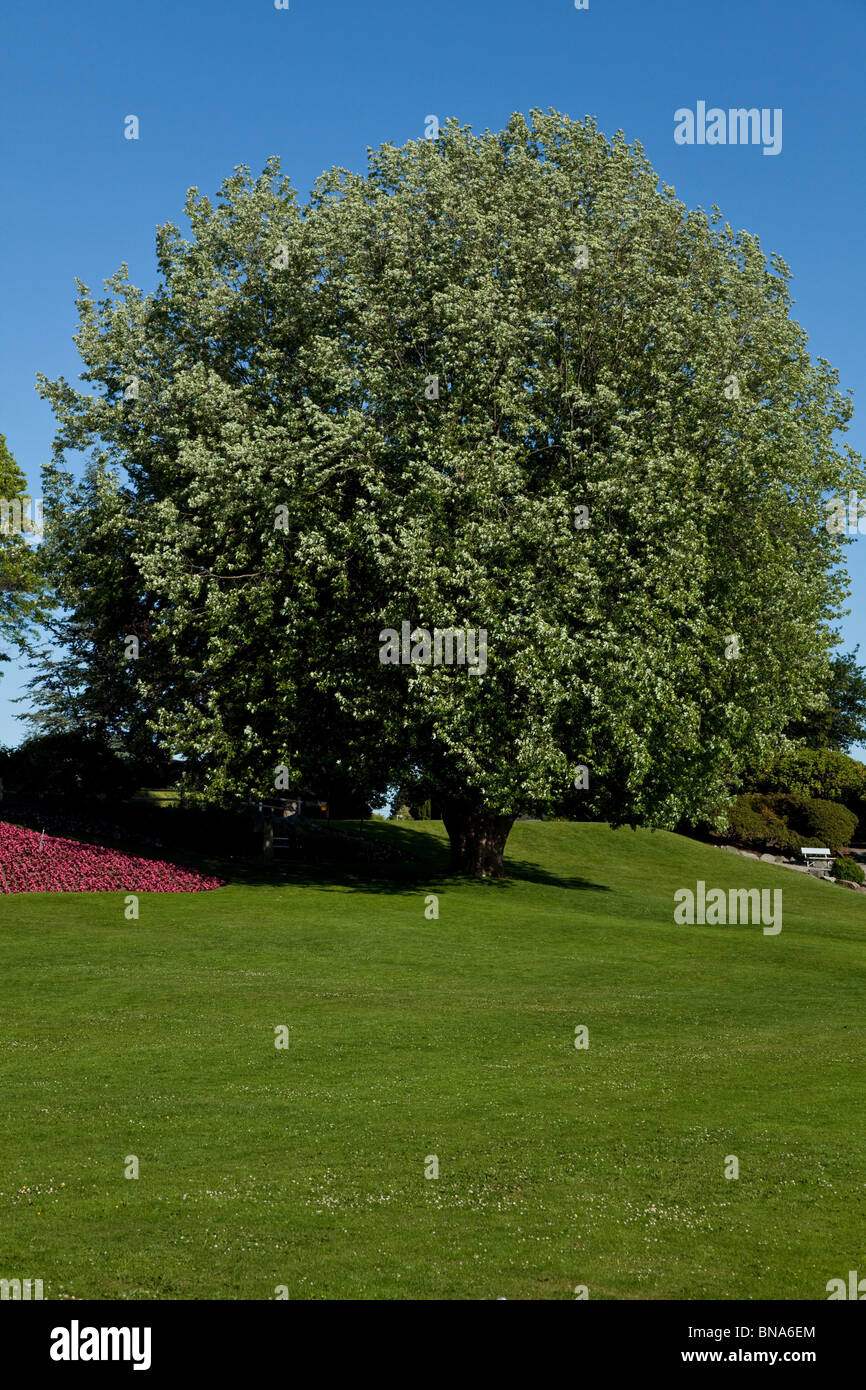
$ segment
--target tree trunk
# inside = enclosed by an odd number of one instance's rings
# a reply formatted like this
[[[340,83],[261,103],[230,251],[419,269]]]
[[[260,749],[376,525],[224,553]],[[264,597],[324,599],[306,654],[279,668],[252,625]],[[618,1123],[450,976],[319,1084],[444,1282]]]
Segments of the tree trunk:
[[[443,822],[449,837],[451,849],[451,868],[453,873],[481,878],[504,876],[503,855],[506,842],[515,819],[513,815],[493,815],[451,805],[443,808]]]

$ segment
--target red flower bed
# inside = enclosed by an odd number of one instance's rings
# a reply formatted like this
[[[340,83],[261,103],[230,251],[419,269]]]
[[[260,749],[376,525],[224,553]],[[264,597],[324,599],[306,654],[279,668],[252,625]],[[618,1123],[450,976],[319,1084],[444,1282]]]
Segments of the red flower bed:
[[[221,887],[225,881],[212,876],[206,876],[170,863],[127,855],[113,849],[50,836],[0,822],[0,894],[31,892],[103,892],[112,891],[151,892],[193,892]]]

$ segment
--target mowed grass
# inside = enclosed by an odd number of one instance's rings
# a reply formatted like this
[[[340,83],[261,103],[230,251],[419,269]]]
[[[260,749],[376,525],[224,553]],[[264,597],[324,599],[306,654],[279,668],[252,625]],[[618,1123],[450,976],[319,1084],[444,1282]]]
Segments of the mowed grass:
[[[0,1179],[0,1277],[43,1278],[46,1298],[269,1299],[284,1285],[292,1299],[569,1299],[584,1284],[591,1299],[826,1299],[826,1281],[866,1267],[865,1017],[866,897],[665,833],[614,831],[603,825],[519,823],[509,840],[510,881],[472,884],[449,879],[441,824],[368,825],[363,833],[413,848],[419,864],[375,884],[321,873],[260,875],[202,895],[141,895],[139,921],[125,920],[123,894],[0,897],[2,1109]],[[672,894],[702,878],[711,886],[783,888],[783,931],[773,938],[756,926],[675,926]],[[427,893],[439,895],[439,920],[424,918]],[[589,1028],[589,1049],[574,1049],[575,1026]],[[739,1180],[725,1179],[726,1156],[739,1158]],[[289,1027],[289,1048],[275,1049],[276,1026]],[[127,1156],[139,1158],[139,1179],[124,1178]],[[439,1179],[425,1178],[428,1156],[438,1156]]]

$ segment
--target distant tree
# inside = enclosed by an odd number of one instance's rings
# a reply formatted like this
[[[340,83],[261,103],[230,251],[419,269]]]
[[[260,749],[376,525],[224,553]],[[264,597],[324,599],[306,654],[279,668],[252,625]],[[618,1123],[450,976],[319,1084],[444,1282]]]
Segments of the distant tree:
[[[808,748],[818,749],[825,748],[846,752],[852,745],[866,741],[866,669],[856,662],[858,647],[851,653],[834,657],[829,663],[829,674],[826,684],[826,705],[822,708],[812,711],[803,719],[792,724],[787,731],[791,738]]]
[[[156,738],[148,729],[136,686],[133,638],[139,643],[146,641],[154,596],[138,588],[138,571],[131,553],[132,534],[126,522],[124,501],[113,476],[100,469],[89,471],[79,484],[68,478],[69,488],[63,502],[48,508],[49,520],[39,558],[51,603],[37,637],[29,637],[25,649],[38,673],[31,682],[26,719],[36,735],[81,732],[100,743],[115,738],[132,754],[155,754]],[[83,517],[99,517],[98,525],[83,524]],[[47,495],[53,470],[45,473]]]
[[[32,533],[31,500],[27,494],[26,480],[9,450],[4,436],[0,434],[0,639],[19,645],[33,622],[41,612],[39,599],[41,587],[35,553],[25,537]],[[11,655],[0,650],[0,662],[8,661]]]
[[[749,760],[767,760],[790,723],[815,704],[845,587],[842,540],[825,529],[825,493],[866,487],[860,459],[834,445],[852,410],[829,364],[810,361],[804,333],[791,318],[787,266],[713,213],[690,212],[655,175],[640,148],[559,115],[538,112],[478,137],[452,120],[437,138],[374,151],[367,174],[327,173],[304,210],[273,160],[258,181],[241,169],[225,182],[217,205],[190,191],[188,239],[172,224],[158,231],[159,289],[145,296],[119,271],[98,303],[82,285],[78,339],[88,390],[41,381],[61,424],[45,492],[62,517],[47,543],[75,655],[76,696],[90,716],[146,730],[193,765],[213,800],[269,791],[278,767],[308,784],[324,762],[370,791],[422,773],[441,804],[456,872],[497,875],[515,815],[549,810],[588,769],[579,791],[588,814],[663,826],[716,809]],[[380,660],[384,633],[455,628],[488,633],[486,668],[426,663],[423,637],[396,665]],[[91,450],[91,469],[79,487],[63,469],[65,449]],[[43,676],[42,695],[54,703],[69,674],[61,662]],[[123,662],[124,634],[141,637],[141,660]]]
[[[749,787],[758,792],[792,794],[842,802],[860,815],[866,796],[866,766],[837,749],[827,748],[811,748],[803,746],[788,751],[776,758],[766,767],[749,778]]]
[[[392,816],[396,817],[403,813],[416,820],[441,819],[442,809],[436,800],[435,789],[427,779],[416,774],[405,779],[397,791],[392,808]]]

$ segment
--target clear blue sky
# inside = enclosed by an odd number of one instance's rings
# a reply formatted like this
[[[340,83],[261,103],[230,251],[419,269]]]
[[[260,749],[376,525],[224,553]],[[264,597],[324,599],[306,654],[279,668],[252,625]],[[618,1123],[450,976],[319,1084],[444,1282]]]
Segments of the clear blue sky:
[[[366,147],[422,136],[428,114],[498,130],[512,111],[551,106],[578,118],[594,114],[603,130],[640,140],[659,175],[691,206],[718,204],[731,224],[757,233],[766,252],[780,252],[794,271],[795,314],[809,335],[813,354],[830,358],[860,406],[848,442],[866,452],[866,198],[864,194],[866,51],[866,0],[591,0],[586,12],[563,0],[291,0],[289,10],[276,10],[272,0],[35,1],[8,7],[2,28],[2,152],[6,194],[3,220],[1,429],[36,495],[53,432],[52,416],[34,392],[35,374],[76,376],[74,276],[96,289],[125,260],[134,283],[151,289],[155,276],[153,228],[165,220],[180,221],[185,191],[192,184],[210,195],[239,162],[257,172],[276,153],[302,197],[325,166],[363,167]],[[700,102],[719,107],[783,108],[783,146],[777,157],[752,146],[676,145],[673,112]],[[866,662],[866,540],[864,536],[849,549],[853,610],[843,629],[847,648],[860,641]],[[8,665],[0,684],[0,742],[16,743],[24,731],[9,700],[24,688],[20,671]],[[133,113],[140,120],[140,140],[124,139],[124,118]]]

